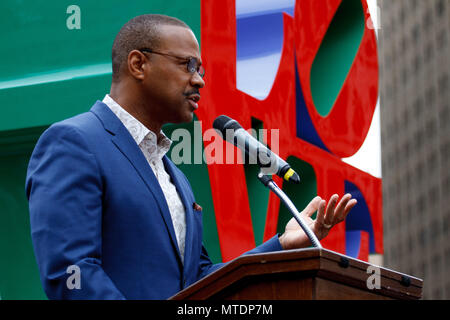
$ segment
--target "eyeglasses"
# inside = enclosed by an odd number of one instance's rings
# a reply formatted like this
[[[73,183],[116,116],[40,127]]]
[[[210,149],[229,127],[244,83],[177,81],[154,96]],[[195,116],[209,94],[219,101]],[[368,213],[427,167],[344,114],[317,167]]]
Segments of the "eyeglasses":
[[[141,49],[137,49],[142,52],[146,52],[167,56],[186,61],[187,71],[192,74],[196,72],[201,76],[199,77],[203,78],[205,74],[205,70],[203,66],[199,63],[198,59],[194,57],[182,57],[166,53],[158,52],[147,48],[143,48]]]

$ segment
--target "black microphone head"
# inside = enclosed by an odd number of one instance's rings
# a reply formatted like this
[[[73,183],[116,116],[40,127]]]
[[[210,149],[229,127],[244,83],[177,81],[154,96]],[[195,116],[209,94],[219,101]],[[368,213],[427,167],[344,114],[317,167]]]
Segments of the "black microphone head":
[[[295,171],[292,176],[289,179],[289,181],[295,183],[295,184],[299,184],[300,182],[300,177]]]
[[[242,127],[237,121],[225,115],[221,115],[215,119],[213,123],[213,128],[222,134],[222,137],[226,137],[226,130],[230,129],[234,130],[241,129]]]

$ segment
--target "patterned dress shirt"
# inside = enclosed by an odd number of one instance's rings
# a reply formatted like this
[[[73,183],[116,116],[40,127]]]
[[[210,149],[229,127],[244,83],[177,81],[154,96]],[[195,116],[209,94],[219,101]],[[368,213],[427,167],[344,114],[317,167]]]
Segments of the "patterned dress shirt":
[[[155,175],[159,183],[165,197],[171,216],[183,264],[184,262],[185,240],[186,228],[185,208],[174,184],[172,183],[170,175],[166,171],[162,159],[165,154],[169,151],[172,141],[161,132],[162,139],[157,144],[157,138],[156,134],[148,129],[140,122],[125,110],[107,94],[102,101],[109,107],[125,126],[143,153]]]

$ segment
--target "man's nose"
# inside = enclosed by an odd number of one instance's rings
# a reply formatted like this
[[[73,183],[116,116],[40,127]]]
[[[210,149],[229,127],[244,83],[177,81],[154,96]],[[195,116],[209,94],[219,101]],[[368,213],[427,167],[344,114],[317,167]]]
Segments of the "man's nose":
[[[195,87],[203,88],[205,86],[205,82],[198,72],[194,72],[194,73],[191,78],[191,85]]]

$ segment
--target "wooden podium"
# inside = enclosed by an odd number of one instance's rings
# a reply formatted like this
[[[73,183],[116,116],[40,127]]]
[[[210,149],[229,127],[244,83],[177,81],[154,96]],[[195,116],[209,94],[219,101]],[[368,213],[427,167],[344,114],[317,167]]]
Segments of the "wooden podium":
[[[209,299],[220,300],[262,300],[266,299],[275,300],[279,299],[288,300],[303,299],[308,300],[331,299],[329,300],[364,299],[421,299],[423,280],[411,276],[380,267],[324,249],[311,248],[260,254],[245,255],[231,261],[220,269],[181,291],[169,299],[176,300],[186,299],[199,300]],[[374,267],[379,271],[379,288],[369,289],[367,282],[369,277],[374,275]],[[370,280],[371,287],[377,283]]]

